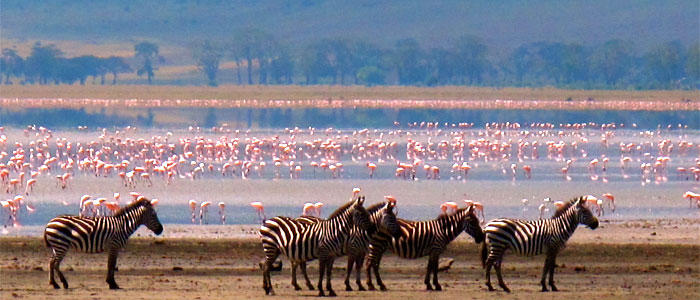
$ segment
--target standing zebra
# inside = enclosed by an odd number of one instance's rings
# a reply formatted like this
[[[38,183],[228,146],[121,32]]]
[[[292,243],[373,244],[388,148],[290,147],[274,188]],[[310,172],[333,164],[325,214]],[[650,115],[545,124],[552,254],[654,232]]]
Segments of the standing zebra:
[[[578,225],[583,224],[595,230],[598,226],[598,220],[585,205],[588,195],[570,200],[558,209],[551,219],[543,219],[530,221],[507,219],[506,218],[493,220],[487,223],[485,229],[486,236],[481,255],[483,265],[486,271],[486,285],[490,291],[494,291],[490,279],[490,272],[492,265],[495,268],[499,284],[504,291],[511,292],[504,282],[501,273],[501,263],[505,251],[510,248],[519,255],[528,256],[534,256],[546,252],[546,258],[541,281],[542,291],[547,292],[545,281],[546,276],[549,272],[549,284],[553,292],[557,290],[553,280],[556,256],[574,232]]]
[[[433,220],[418,222],[398,219],[398,223],[401,229],[401,235],[397,239],[382,233],[375,235],[370,243],[367,265],[367,285],[370,290],[374,290],[370,273],[373,269],[378,284],[381,290],[387,290],[379,274],[379,265],[383,254],[388,249],[401,258],[412,259],[429,256],[426,275],[424,281],[428,290],[434,290],[430,282],[430,274],[433,273],[433,284],[436,290],[441,290],[441,286],[438,281],[438,261],[448,244],[464,231],[473,237],[478,244],[484,240],[484,234],[479,224],[479,220],[474,213],[474,207],[471,205],[467,207],[459,209],[452,215],[443,214]]]
[[[371,235],[357,227],[351,228],[351,235],[347,252],[348,256],[348,260],[347,271],[345,279],[346,291],[352,291],[350,284],[350,277],[354,266],[356,270],[356,283],[361,291],[365,290],[361,282],[361,270],[365,257],[368,252]],[[394,210],[395,202],[388,201],[386,202],[380,202],[366,208],[371,218],[370,219],[380,232],[396,237],[400,236],[400,230]],[[296,290],[301,290],[296,279],[296,270],[297,266],[301,267],[302,274],[305,278],[307,287],[311,290],[314,289],[308,277],[306,270],[306,262],[292,263],[292,284]],[[324,219],[310,216],[303,216],[295,219],[300,222],[310,224],[318,223]]]
[[[318,258],[320,263],[320,275],[318,284],[319,296],[325,296],[322,285],[324,274],[327,274],[326,288],[331,296],[335,296],[331,283],[331,275],[332,265],[335,258],[346,254],[352,227],[356,226],[365,231],[373,232],[377,230],[371,220],[367,211],[363,206],[365,197],[361,197],[356,200],[347,203],[339,208],[326,219],[312,225],[304,224],[289,217],[276,217],[266,220],[260,229],[262,243],[265,254],[265,262],[263,266],[263,288],[267,294],[274,294],[270,278],[270,270],[274,261],[282,253],[294,263],[298,263]]]
[[[65,215],[54,218],[47,224],[44,233],[45,244],[52,250],[52,257],[49,264],[50,279],[49,283],[56,289],[60,288],[54,278],[54,269],[66,290],[69,285],[60,269],[60,264],[70,248],[75,248],[86,253],[100,253],[107,250],[109,254],[108,261],[108,269],[106,281],[111,289],[120,289],[114,278],[114,272],[119,252],[126,244],[129,237],[141,225],[145,225],[157,235],[162,233],[163,228],[150,201],[143,197],[118,211],[113,216],[105,217],[84,217]]]

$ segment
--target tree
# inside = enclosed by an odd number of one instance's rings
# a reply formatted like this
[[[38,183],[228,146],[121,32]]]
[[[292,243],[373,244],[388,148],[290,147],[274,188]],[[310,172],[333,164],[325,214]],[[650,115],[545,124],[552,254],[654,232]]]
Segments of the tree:
[[[154,76],[154,72],[158,68],[154,65],[159,56],[159,50],[157,45],[153,43],[147,42],[142,42],[134,45],[135,57],[141,60],[140,66],[137,70],[137,76],[147,75],[148,84],[152,84],[152,80]]]
[[[272,40],[272,36],[267,33],[258,29],[252,28],[248,28],[248,29],[241,31],[234,35],[234,44],[236,56],[243,58],[247,64],[247,70],[248,84],[253,84],[253,63],[255,59],[259,64],[260,70],[264,70],[264,63],[266,51],[266,46],[268,46]],[[261,73],[261,79],[265,79],[263,75]]]
[[[357,72],[357,79],[363,84],[367,86],[372,86],[385,84],[385,79],[386,75],[382,70],[375,66],[366,66],[361,68]]]
[[[463,77],[466,84],[481,84],[483,80],[483,76],[489,67],[490,64],[486,57],[488,48],[478,38],[466,35],[458,39],[454,46],[454,60],[455,74]]]
[[[209,86],[217,86],[216,78],[219,68],[220,62],[223,56],[223,51],[221,47],[206,39],[203,43],[195,46],[193,53],[193,55],[197,63],[198,68],[204,73],[207,78]]]
[[[427,72],[427,62],[418,42],[414,39],[404,39],[398,41],[395,46],[395,50],[392,54],[392,62],[398,76],[399,84],[406,85],[419,84],[425,80]]]
[[[269,65],[270,75],[275,82],[279,84],[291,84],[294,71],[294,63],[290,53],[287,47],[279,46],[275,48],[270,57],[271,60]]]
[[[652,50],[645,57],[647,74],[652,74],[651,80],[658,82],[660,88],[673,88],[678,86],[677,82],[681,80],[684,76],[685,56],[684,49],[679,41],[672,41],[660,45]]]
[[[26,60],[25,76],[32,82],[36,79],[41,84],[48,84],[51,79],[55,81],[58,70],[58,60],[64,55],[54,44],[42,46],[40,42],[36,42],[32,48],[30,55]]]
[[[590,57],[591,74],[595,74],[609,87],[615,87],[620,83],[622,79],[629,75],[634,64],[634,58],[633,45],[629,42],[621,40],[612,40],[605,42],[602,46],[595,48]],[[591,78],[595,80],[599,78]]]
[[[117,77],[119,73],[124,73],[132,71],[131,67],[127,64],[123,57],[111,56],[103,60],[103,64],[107,72],[111,73],[113,76],[112,85],[115,85],[117,82]]]
[[[2,56],[0,59],[0,73],[5,76],[4,84],[12,84],[11,77],[12,76],[18,77],[22,75],[24,66],[24,59],[18,55],[16,50],[8,48],[2,49]],[[0,81],[2,81],[1,77]]]
[[[700,89],[700,43],[696,43],[689,47],[686,62],[685,68],[685,72],[690,82],[690,88]]]

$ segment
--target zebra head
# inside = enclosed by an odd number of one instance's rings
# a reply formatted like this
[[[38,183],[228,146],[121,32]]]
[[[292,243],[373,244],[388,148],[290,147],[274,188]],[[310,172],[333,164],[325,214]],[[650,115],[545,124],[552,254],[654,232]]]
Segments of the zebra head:
[[[477,244],[481,243],[485,239],[485,235],[482,228],[481,228],[479,220],[475,213],[474,206],[470,204],[465,210],[464,216],[461,221],[464,222],[464,231],[471,236],[472,236]]]
[[[356,199],[352,205],[352,208],[350,216],[351,218],[351,224],[371,234],[375,233],[377,228],[375,224],[371,220],[370,215],[363,205],[365,200],[365,196],[361,196]]]
[[[160,235],[163,231],[163,227],[161,223],[158,218],[157,214],[153,206],[149,200],[144,198],[139,200],[141,206],[145,209],[141,215],[140,224],[145,225],[149,229],[155,233],[156,235]]]
[[[592,229],[596,229],[598,227],[599,223],[598,219],[594,216],[590,209],[585,205],[586,201],[586,196],[579,198],[576,204],[577,210],[578,220],[579,224],[585,225]]]
[[[391,201],[387,201],[387,202],[383,209],[380,224],[383,230],[389,233],[392,237],[396,238],[400,237],[402,233],[400,225],[398,223],[396,215],[394,208],[395,208],[396,203]]]

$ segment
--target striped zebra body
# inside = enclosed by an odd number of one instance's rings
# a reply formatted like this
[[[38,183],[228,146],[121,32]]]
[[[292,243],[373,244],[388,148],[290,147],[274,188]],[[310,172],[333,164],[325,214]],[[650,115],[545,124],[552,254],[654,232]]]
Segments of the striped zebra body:
[[[285,255],[293,264],[304,262],[318,258],[320,262],[320,274],[318,286],[320,296],[324,295],[322,284],[324,274],[328,272],[327,287],[330,295],[336,295],[331,286],[330,277],[333,260],[337,257],[346,254],[348,241],[350,240],[350,231],[353,226],[358,226],[365,230],[375,230],[369,219],[369,215],[363,206],[364,198],[349,202],[340,208],[327,219],[313,224],[309,224],[286,217],[277,217],[266,220],[260,229],[262,243],[265,254],[265,263],[263,267],[263,287],[267,294],[274,294],[270,278],[270,268],[280,253]]]
[[[565,247],[565,243],[573,234],[580,223],[595,229],[598,225],[598,221],[587,207],[585,207],[586,197],[580,197],[572,200],[557,211],[552,219],[531,220],[497,219],[487,223],[484,231],[486,235],[485,242],[482,248],[482,262],[486,270],[486,284],[489,290],[494,290],[490,281],[490,268],[495,267],[500,286],[506,291],[510,291],[503,281],[501,273],[501,263],[506,250],[510,249],[517,254],[523,256],[533,256],[546,253],[547,255],[541,281],[542,291],[548,291],[544,280],[549,273],[549,284],[553,291],[557,290],[553,280],[556,257],[559,251]]]
[[[131,234],[141,225],[145,225],[155,233],[160,234],[163,228],[149,200],[141,199],[124,208],[113,216],[107,217],[84,217],[65,215],[57,217],[49,221],[44,232],[44,238],[46,245],[52,250],[52,257],[49,264],[50,276],[50,284],[58,290],[59,286],[54,279],[54,270],[58,275],[64,288],[68,288],[68,284],[60,269],[60,263],[71,248],[87,253],[100,253],[105,251],[109,252],[107,282],[112,290],[119,288],[114,279],[114,269],[119,252],[126,244]]]
[[[359,290],[365,290],[361,282],[361,270],[365,257],[368,253],[371,237],[379,233],[371,234],[356,226],[350,228],[350,237],[347,247],[348,265],[345,279],[346,291],[352,291],[350,284],[350,277],[354,266],[356,270],[356,282]],[[390,235],[397,235],[400,229],[393,209],[396,205],[392,202],[381,202],[366,208],[370,216],[370,221],[376,226],[378,230]],[[296,278],[296,267],[300,266],[308,288],[314,290],[307,275],[306,268],[306,262],[292,262],[292,284],[297,291],[301,289],[297,283]],[[319,218],[311,216],[303,216],[295,219],[301,223],[310,224],[314,224],[324,220]]]
[[[401,229],[401,235],[396,238],[382,234],[377,235],[370,241],[367,271],[367,284],[370,290],[374,290],[371,277],[371,273],[373,269],[378,284],[381,290],[387,290],[379,274],[379,266],[384,252],[388,249],[401,258],[412,259],[429,256],[428,266],[424,281],[428,290],[432,290],[434,284],[435,290],[441,290],[441,286],[438,281],[437,272],[439,258],[449,243],[455,239],[462,231],[466,231],[479,243],[483,240],[484,235],[479,225],[478,218],[474,215],[473,206],[459,209],[453,216],[442,215],[433,220],[417,222],[399,219],[398,223]],[[432,286],[428,277],[433,273],[433,284]]]

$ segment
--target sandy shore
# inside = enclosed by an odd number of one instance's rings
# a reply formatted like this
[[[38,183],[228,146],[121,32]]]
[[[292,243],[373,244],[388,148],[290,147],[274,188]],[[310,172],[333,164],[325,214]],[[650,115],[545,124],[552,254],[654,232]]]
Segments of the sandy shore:
[[[257,264],[263,255],[252,226],[167,226],[163,237],[152,237],[143,232],[132,240],[120,257],[116,279],[123,289],[116,291],[108,290],[104,278],[106,271],[106,255],[69,254],[62,265],[71,287],[67,290],[53,290],[48,284],[48,252],[38,236],[0,237],[0,299],[127,299],[255,299],[265,297],[261,287],[261,276]],[[561,291],[555,296],[564,298],[629,299],[692,299],[700,296],[700,240],[697,220],[656,220],[604,223],[596,231],[580,227],[566,249],[559,255],[556,279]],[[407,299],[422,298],[457,299],[479,299],[496,297],[508,299],[550,299],[554,294],[539,292],[539,279],[544,257],[524,258],[508,255],[504,262],[504,276],[513,293],[489,293],[484,286],[483,272],[478,257],[480,246],[462,236],[449,247],[443,257],[456,259],[451,269],[439,275],[445,291],[427,292],[423,283],[426,259],[404,260],[388,255],[382,264],[382,273],[390,292],[347,292],[344,287],[345,259],[337,259],[333,276],[334,288],[340,297],[376,299]],[[285,259],[283,272],[273,273],[272,280],[279,299],[316,296],[316,291],[294,291],[290,284],[289,265]],[[315,286],[318,275],[317,262],[310,264],[310,274]]]

